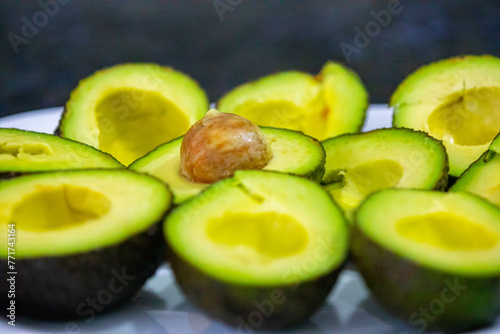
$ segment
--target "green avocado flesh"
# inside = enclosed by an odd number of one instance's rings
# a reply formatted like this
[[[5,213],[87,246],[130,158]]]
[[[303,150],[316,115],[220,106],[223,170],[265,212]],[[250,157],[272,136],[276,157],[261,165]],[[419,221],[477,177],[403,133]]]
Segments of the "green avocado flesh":
[[[323,142],[326,153],[326,171],[322,181],[323,185],[342,208],[348,217],[352,218],[353,210],[370,194],[380,189],[393,188],[443,189],[447,182],[447,158],[445,150],[441,143],[422,132],[418,132],[406,129],[399,129],[391,128],[356,134],[349,134],[329,139]]]
[[[339,64],[332,62],[327,62],[317,76],[295,71],[289,71],[267,76],[255,81],[237,87],[224,96],[218,103],[218,109],[222,112],[238,114],[261,126],[281,127],[299,131],[321,140],[341,134],[359,132],[363,124],[368,103],[368,94],[359,78],[354,72]]]
[[[164,259],[165,245],[159,224],[170,205],[172,196],[164,184],[150,177],[125,170],[106,170],[102,169],[43,173],[24,175],[14,178],[0,181],[0,234],[7,240],[7,235],[15,230],[12,248],[15,248],[16,284],[16,309],[20,314],[47,319],[59,319],[85,317],[91,307],[85,303],[88,298],[101,298],[105,288],[110,294],[100,306],[105,311],[123,304],[133,297]],[[8,273],[8,247],[0,249],[0,270]],[[0,304],[7,303],[8,282],[4,279],[0,283]]]
[[[262,131],[270,143],[273,157],[263,170],[278,171],[301,176],[320,182],[324,172],[325,153],[321,144],[315,139],[299,132],[283,129],[261,127]],[[180,174],[180,149],[182,141],[182,137],[160,146],[145,156],[139,159],[128,167],[133,170],[151,175],[167,183],[174,194],[174,203],[180,203],[196,195],[210,184],[192,182]]]
[[[185,133],[193,123],[202,118],[208,108],[208,100],[203,90],[190,77],[166,67],[153,64],[122,64],[100,71],[81,81],[72,93],[61,120],[59,131],[62,136],[88,144],[112,155],[123,164],[127,165],[150,151],[160,144],[164,143]]]
[[[500,210],[483,199],[464,192],[443,193],[421,190],[393,189],[377,192],[364,201],[356,212],[351,248],[358,267],[369,288],[382,305],[420,330],[434,329],[446,332],[464,331],[488,325],[496,319],[500,310]]]
[[[500,132],[495,138],[490,145],[489,150],[493,151],[497,153],[500,153]]]
[[[278,294],[287,302],[276,303],[275,312],[264,319],[257,329],[271,328],[278,329],[293,326],[305,320],[321,305],[331,290],[347,254],[348,230],[341,212],[325,191],[318,184],[306,179],[286,174],[266,171],[237,171],[233,177],[218,182],[197,196],[179,206],[165,220],[164,233],[171,250],[171,263],[179,285],[192,302],[215,317],[237,326],[240,319],[246,320],[256,300]]]
[[[487,151],[463,173],[460,177],[450,189],[450,191],[467,191],[480,196],[490,201],[500,207],[500,134],[492,143],[488,151]]]
[[[450,175],[457,177],[486,150],[493,139],[500,131],[500,58],[489,56],[467,56],[443,60],[420,68],[404,80],[394,93],[390,103],[394,108],[394,126],[411,128],[424,131],[436,138],[443,141],[448,153],[450,162]]]
[[[47,134],[8,128],[0,128],[0,179],[14,175],[32,172],[49,171],[71,169],[106,168],[124,168],[121,164],[112,157],[97,150],[92,147],[70,140]]]

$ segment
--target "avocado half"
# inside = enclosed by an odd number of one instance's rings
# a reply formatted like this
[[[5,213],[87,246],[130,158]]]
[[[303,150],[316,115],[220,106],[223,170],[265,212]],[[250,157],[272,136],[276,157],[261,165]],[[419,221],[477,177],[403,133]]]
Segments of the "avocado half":
[[[121,164],[108,154],[101,152],[90,146],[70,140],[47,134],[9,128],[0,128],[0,179],[7,178],[27,173],[47,171],[74,169],[105,168],[125,168]]]
[[[325,151],[319,141],[300,132],[285,129],[260,127],[271,146],[273,157],[262,170],[278,171],[305,177],[319,183],[325,171]],[[174,195],[174,202],[178,204],[196,195],[211,184],[194,182],[180,174],[180,150],[183,136],[160,146],[129,166],[130,169],[151,175],[167,183]]]
[[[72,92],[64,110],[57,133],[64,137],[85,143],[110,154],[123,164],[127,165],[150,151],[160,144],[164,143],[185,133],[193,123],[202,118],[208,109],[208,101],[205,93],[193,79],[168,67],[161,66],[154,64],[133,63],[118,65],[95,73],[80,82]]]
[[[263,171],[240,171],[232,177],[218,182],[197,196],[177,207],[165,220],[164,233],[171,251],[170,261],[178,283],[190,301],[217,319],[224,321],[245,331],[272,329],[280,330],[300,324],[322,305],[333,286],[347,255],[348,241],[348,229],[341,212],[329,196],[318,184],[303,178],[282,173]]]
[[[434,137],[443,141],[449,156],[450,164],[450,175],[457,177],[486,150],[493,139],[500,131],[500,57],[486,56],[469,56],[457,57],[436,62],[420,68],[406,78],[399,86],[393,94],[389,104],[394,107],[393,125],[397,127],[405,127],[425,131]]]
[[[0,234],[16,252],[9,254],[7,246],[0,249],[0,271],[15,276],[15,305],[17,314],[46,319],[59,319],[80,318],[88,320],[99,314],[124,304],[136,294],[148,278],[152,276],[164,259],[165,244],[160,225],[164,215],[171,203],[171,194],[164,184],[150,177],[125,170],[86,170],[32,174],[0,181]],[[8,299],[9,282],[4,278],[0,281],[1,305],[8,305],[12,299]],[[8,255],[15,256],[14,267],[9,260]],[[13,239],[7,239],[8,233],[13,235]]]
[[[351,70],[337,63],[329,61],[323,67],[320,73],[315,76],[306,73],[295,71],[282,72],[261,78],[256,81],[244,84],[234,89],[221,98],[218,103],[218,109],[222,112],[239,114],[260,126],[280,127],[299,131],[321,140],[342,134],[359,132],[364,122],[366,110],[368,106],[368,94],[357,74]]]
[[[427,330],[438,330],[446,333],[466,331],[490,325],[500,313],[500,210],[482,198],[464,192],[444,193],[421,190],[394,189],[381,191],[371,196],[363,202],[357,211],[352,236],[351,249],[358,267],[372,293],[380,303],[395,315],[400,317],[421,333]]]
[[[500,207],[500,135],[498,135],[485,153],[465,171],[450,189],[450,191],[467,191],[480,196],[490,201]]]
[[[448,162],[445,149],[439,141],[422,132],[405,129],[390,128],[388,129],[380,129],[358,134],[348,134],[329,139],[323,142],[326,153],[326,171],[322,183],[350,219],[356,207],[370,194],[378,190],[388,188],[410,188],[443,190],[447,186],[448,168]]]

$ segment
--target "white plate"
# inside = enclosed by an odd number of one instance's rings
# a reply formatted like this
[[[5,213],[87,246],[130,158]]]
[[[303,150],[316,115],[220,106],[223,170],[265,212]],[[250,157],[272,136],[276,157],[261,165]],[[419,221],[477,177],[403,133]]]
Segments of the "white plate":
[[[162,266],[146,284],[135,299],[122,308],[113,312],[101,315],[90,321],[86,319],[78,322],[42,322],[21,318],[17,319],[15,328],[8,326],[6,318],[0,320],[0,333],[85,333],[118,334],[140,333],[157,334],[223,334],[250,333],[244,329],[231,328],[213,320],[187,302],[175,283],[173,276],[168,266]],[[337,333],[344,334],[402,334],[419,333],[418,329],[389,315],[370,295],[359,274],[350,267],[342,272],[336,285],[324,306],[304,325],[286,333],[323,334]],[[51,108],[14,115],[0,119],[0,127],[12,127],[50,133],[56,128],[62,108]],[[372,105],[368,111],[364,131],[391,126],[391,110],[385,105]],[[500,318],[492,328],[472,332],[476,334],[500,334]]]

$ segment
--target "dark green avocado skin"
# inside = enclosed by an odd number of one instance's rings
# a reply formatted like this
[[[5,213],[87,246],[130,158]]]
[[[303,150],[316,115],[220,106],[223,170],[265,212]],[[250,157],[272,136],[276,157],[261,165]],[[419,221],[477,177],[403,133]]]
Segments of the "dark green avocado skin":
[[[358,268],[371,292],[380,304],[420,332],[428,330],[438,330],[446,333],[467,331],[487,326],[494,322],[500,313],[500,277],[468,277],[454,275],[420,266],[416,263],[405,259],[383,248],[364,235],[356,225],[352,230],[351,250]]]
[[[67,114],[67,110],[66,107],[63,107],[63,111],[59,119],[58,124],[55,130],[54,131],[54,135],[59,136],[63,135],[61,129],[63,121]]]
[[[448,182],[446,188],[447,189],[451,189],[456,182],[460,178],[449,175],[448,178]]]
[[[319,184],[321,182],[326,170],[326,152],[322,144],[316,139],[312,137],[308,136],[312,142],[318,146],[321,149],[323,157],[321,162],[316,168],[305,174],[301,175],[299,175],[303,177],[311,180]]]
[[[321,142],[318,140],[299,131],[294,131],[304,136],[308,137],[309,141],[316,145],[320,149],[322,157],[320,164],[313,169],[301,175],[291,173],[290,174],[300,176],[313,181],[317,183],[321,183],[321,182],[326,170],[326,152]]]
[[[46,257],[15,260],[17,274],[15,279],[16,293],[15,299],[16,315],[20,315],[49,320],[87,319],[120,306],[133,298],[141,288],[147,279],[153,276],[159,265],[164,262],[165,245],[160,224],[156,223],[146,231],[132,237],[118,244],[84,253],[58,257]],[[9,301],[7,297],[8,286],[3,274],[0,283],[0,305],[5,306]],[[0,259],[0,270],[3,273],[8,273],[6,259]]]
[[[323,162],[318,168],[302,176],[303,177],[307,179],[309,179],[317,183],[321,183],[321,181],[325,173],[325,163]]]
[[[247,285],[238,285],[221,281],[207,275],[189,264],[181,258],[172,250],[168,256],[178,284],[188,299],[195,305],[209,314],[213,317],[239,329],[244,333],[251,333],[263,330],[282,330],[299,325],[309,318],[324,303],[326,298],[331,291],[343,266],[326,275],[320,277],[316,279],[298,284],[266,287]]]
[[[18,172],[0,172],[0,180],[13,178],[16,177],[20,176],[26,173]]]

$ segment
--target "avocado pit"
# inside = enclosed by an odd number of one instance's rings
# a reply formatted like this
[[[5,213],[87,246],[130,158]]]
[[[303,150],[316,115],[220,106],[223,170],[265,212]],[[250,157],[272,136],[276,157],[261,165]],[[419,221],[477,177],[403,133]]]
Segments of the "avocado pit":
[[[232,176],[236,170],[261,169],[272,159],[272,153],[270,145],[261,129],[256,125],[243,117],[233,114],[221,113],[213,109],[208,112],[206,116],[191,127],[186,134],[183,139],[180,151],[180,171],[183,176],[192,181],[203,183],[212,183]]]

